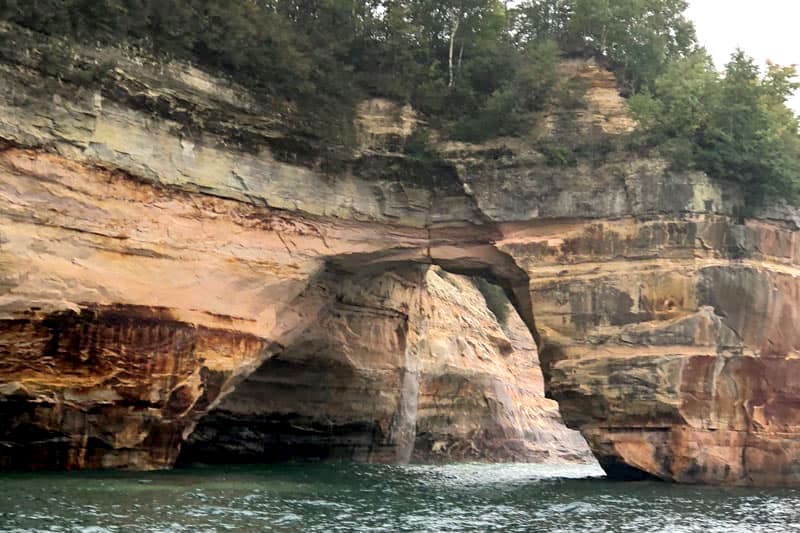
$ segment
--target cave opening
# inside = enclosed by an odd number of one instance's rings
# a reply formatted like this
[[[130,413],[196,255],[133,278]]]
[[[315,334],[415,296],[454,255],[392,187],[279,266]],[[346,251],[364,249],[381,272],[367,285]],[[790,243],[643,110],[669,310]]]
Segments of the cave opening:
[[[267,463],[294,460],[349,460],[372,463],[474,461],[497,462],[592,462],[591,452],[580,434],[563,426],[556,403],[546,398],[530,310],[526,285],[524,292],[489,270],[413,263],[363,270],[348,276],[335,275],[336,283],[329,288],[330,299],[314,322],[293,343],[266,361],[203,417],[183,445],[177,466],[196,464]]]

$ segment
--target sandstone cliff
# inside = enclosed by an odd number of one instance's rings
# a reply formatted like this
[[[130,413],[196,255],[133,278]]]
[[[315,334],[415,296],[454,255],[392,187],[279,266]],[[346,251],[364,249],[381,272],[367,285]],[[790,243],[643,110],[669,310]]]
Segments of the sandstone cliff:
[[[477,350],[464,371],[453,374],[442,366],[470,351],[407,338],[441,338],[440,330],[459,327],[434,311],[448,297],[427,290],[431,309],[409,313],[404,348],[385,333],[396,306],[424,296],[401,296],[350,333],[337,296],[360,276],[386,283],[386,272],[433,264],[453,273],[482,276],[502,286],[539,347],[547,394],[558,402],[567,425],[581,431],[608,474],[622,478],[649,475],[673,481],[763,485],[800,483],[798,360],[798,231],[794,214],[773,209],[746,220],[736,216],[742,197],[699,173],[673,172],[661,161],[624,153],[556,168],[522,140],[499,140],[487,145],[441,144],[442,160],[430,161],[405,157],[396,147],[417,124],[413,111],[385,102],[366,103],[357,122],[359,145],[333,162],[323,147],[296,137],[234,86],[188,67],[121,58],[102,89],[89,90],[43,76],[23,47],[3,47],[0,90],[0,441],[3,466],[163,468],[176,460],[179,447],[206,413],[282,413],[281,405],[258,401],[242,409],[236,400],[273,365],[278,366],[269,386],[324,343],[331,365],[348,349],[360,354],[331,372],[365,371],[367,354],[382,353],[372,364],[418,365],[418,392],[403,392],[406,384],[396,375],[376,422],[380,440],[398,427],[388,413],[405,413],[402,402],[417,398],[416,433],[391,442],[423,455],[449,449],[489,423],[526,435],[531,418],[468,403],[480,396],[522,395],[528,378],[504,378],[504,389],[472,379],[500,359],[480,360]],[[591,92],[581,127],[613,136],[630,129],[601,69],[591,66],[576,68],[601,90]],[[515,333],[483,325],[462,339],[485,339],[495,330],[495,347],[510,342],[516,359]],[[470,380],[464,404],[444,405],[465,374]],[[355,384],[374,396],[383,377],[372,374]],[[439,410],[451,412],[454,434],[442,436]],[[495,376],[528,370],[508,364]],[[88,50],[90,59],[112,52]]]

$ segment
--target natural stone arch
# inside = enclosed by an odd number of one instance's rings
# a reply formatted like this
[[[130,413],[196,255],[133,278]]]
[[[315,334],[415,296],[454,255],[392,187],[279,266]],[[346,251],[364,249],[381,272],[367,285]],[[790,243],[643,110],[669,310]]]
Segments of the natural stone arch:
[[[724,216],[666,216],[598,221],[537,221],[432,230],[291,214],[229,200],[147,185],[95,167],[78,165],[55,155],[11,149],[3,153],[2,176],[10,195],[3,231],[7,291],[3,301],[4,441],[12,446],[6,466],[153,468],[169,466],[176,458],[177,446],[201,415],[272,354],[290,344],[326,301],[323,279],[339,270],[414,262],[440,264],[451,270],[488,273],[514,296],[517,308],[538,334],[549,395],[558,400],[567,425],[580,428],[610,473],[630,473],[619,464],[672,481],[794,484],[798,474],[788,467],[796,450],[793,383],[800,344],[794,328],[798,297],[796,232],[789,223],[753,220],[741,225]],[[63,205],[80,198],[82,208],[54,212],[44,224],[39,214],[41,202]],[[135,246],[112,228],[136,229]],[[86,365],[101,353],[107,365]],[[29,445],[28,434],[51,447]],[[701,453],[716,446],[720,453]]]
[[[349,275],[338,262],[330,289],[334,296],[315,322],[290,347],[266,361],[201,420],[183,448],[180,462],[265,462],[295,458],[352,459],[369,462],[395,462],[453,460],[589,462],[591,455],[582,438],[562,425],[555,402],[545,399],[534,339],[499,287],[423,264],[361,259],[347,263],[362,266]],[[492,302],[491,312],[484,300]]]
[[[3,467],[54,468],[163,468],[174,464],[179,446],[200,418],[268,358],[284,349],[315,317],[331,296],[326,288],[345,270],[385,269],[397,263],[440,263],[463,272],[483,272],[505,285],[526,317],[527,282],[511,260],[491,245],[498,232],[490,227],[433,230],[334,220],[288,213],[169,188],[158,188],[103,169],[73,163],[57,155],[9,148],[2,155],[3,190],[14,191],[12,222],[4,225],[4,248],[8,271],[24,274],[5,283],[27,299],[5,298],[2,311],[10,318],[3,320],[3,440],[8,446]],[[76,200],[89,209],[57,211],[47,224],[37,224],[39,201],[55,205]],[[136,231],[135,246],[128,245],[130,231]],[[63,257],[81,258],[65,265]],[[30,240],[38,241],[33,255]],[[36,444],[27,438],[36,433]]]
[[[152,69],[148,61],[120,57],[118,77],[107,92],[28,90],[45,79],[22,48],[10,51],[22,66],[4,70],[8,90],[0,93],[0,252],[0,373],[2,466],[151,468],[169,466],[175,448],[195,419],[267,357],[286,346],[326,299],[314,283],[330,258],[398,255],[401,261],[449,262],[452,269],[486,245],[505,253],[527,275],[549,390],[570,425],[581,428],[606,467],[626,475],[637,471],[680,482],[795,485],[800,483],[797,410],[800,342],[797,332],[800,266],[796,211],[768,206],[747,220],[740,216],[744,195],[731,183],[721,185],[696,172],[675,172],[662,161],[622,152],[600,163],[581,161],[574,167],[551,168],[523,140],[497,140],[485,145],[441,145],[442,160],[432,165],[391,152],[369,120],[361,120],[366,138],[340,172],[324,173],[325,146],[299,157],[280,149],[296,140],[279,117],[260,117],[230,86],[192,68]],[[593,105],[609,100],[624,120],[624,101],[614,95],[613,75],[594,66],[586,79],[605,90]],[[587,114],[589,128],[614,125],[602,105]],[[172,111],[185,111],[188,101],[197,120],[187,128],[168,120]],[[527,294],[517,295],[517,308],[524,311]],[[522,286],[513,280],[508,285],[516,295]],[[106,364],[92,364],[100,353]]]

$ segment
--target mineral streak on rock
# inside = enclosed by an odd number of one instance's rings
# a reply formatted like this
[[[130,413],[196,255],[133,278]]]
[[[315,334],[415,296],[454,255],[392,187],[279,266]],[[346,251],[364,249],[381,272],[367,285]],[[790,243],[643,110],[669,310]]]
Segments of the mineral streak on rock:
[[[170,465],[200,419],[211,409],[210,423],[258,384],[293,389],[283,397],[252,396],[253,412],[285,413],[296,387],[305,387],[317,405],[345,402],[335,433],[353,441],[347,454],[401,459],[439,454],[472,458],[471,437],[485,459],[508,444],[508,457],[530,452],[531,418],[519,411],[533,396],[534,373],[519,333],[491,324],[479,299],[433,291],[431,269],[422,282],[366,307],[347,288],[357,279],[380,286],[390,274],[437,264],[451,273],[482,276],[502,287],[538,345],[547,396],[557,401],[567,426],[580,430],[608,474],[622,478],[650,476],[677,482],[746,485],[800,485],[799,361],[800,241],[795,211],[770,206],[743,220],[738,214],[744,198],[734,184],[721,185],[698,172],[675,172],[663,161],[623,152],[565,167],[546,166],[546,158],[520,139],[499,139],[482,145],[439,143],[440,161],[427,161],[404,156],[400,147],[420,121],[414,111],[382,100],[359,105],[357,145],[331,167],[323,147],[305,150],[280,119],[259,108],[236,86],[180,64],[155,69],[150,62],[122,57],[103,89],[97,92],[44,76],[24,48],[5,47],[0,58],[0,405],[3,468],[163,467]],[[594,65],[565,65],[588,85],[586,110],[580,111],[579,132],[612,136],[630,131],[624,100],[613,94],[608,73]],[[365,414],[349,390],[313,389],[322,376],[345,377],[363,391],[373,409]],[[273,419],[283,433],[308,411]],[[444,337],[451,327],[455,337],[487,346],[483,352]],[[465,328],[456,318],[475,317],[476,328]],[[391,307],[402,302],[424,302],[419,309]]]
[[[259,358],[269,349],[263,340],[249,334],[197,326],[175,320],[166,309],[129,306],[87,307],[78,313],[70,310],[37,317],[0,320],[0,373],[3,377],[0,417],[1,467],[94,468],[120,467],[144,469],[170,466],[174,461],[185,431],[196,418],[189,413],[199,413],[211,406],[235,372],[229,367]]]

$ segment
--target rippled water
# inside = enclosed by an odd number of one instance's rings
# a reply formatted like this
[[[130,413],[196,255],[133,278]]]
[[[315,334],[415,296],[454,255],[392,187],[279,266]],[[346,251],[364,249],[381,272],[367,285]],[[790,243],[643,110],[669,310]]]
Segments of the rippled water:
[[[511,531],[544,532],[608,531],[721,532],[775,532],[800,531],[800,490],[762,490],[675,486],[654,482],[616,483],[604,481],[595,467],[524,465],[387,466],[345,464],[292,464],[271,466],[190,469],[158,473],[13,474],[0,476],[0,531],[326,531]]]

